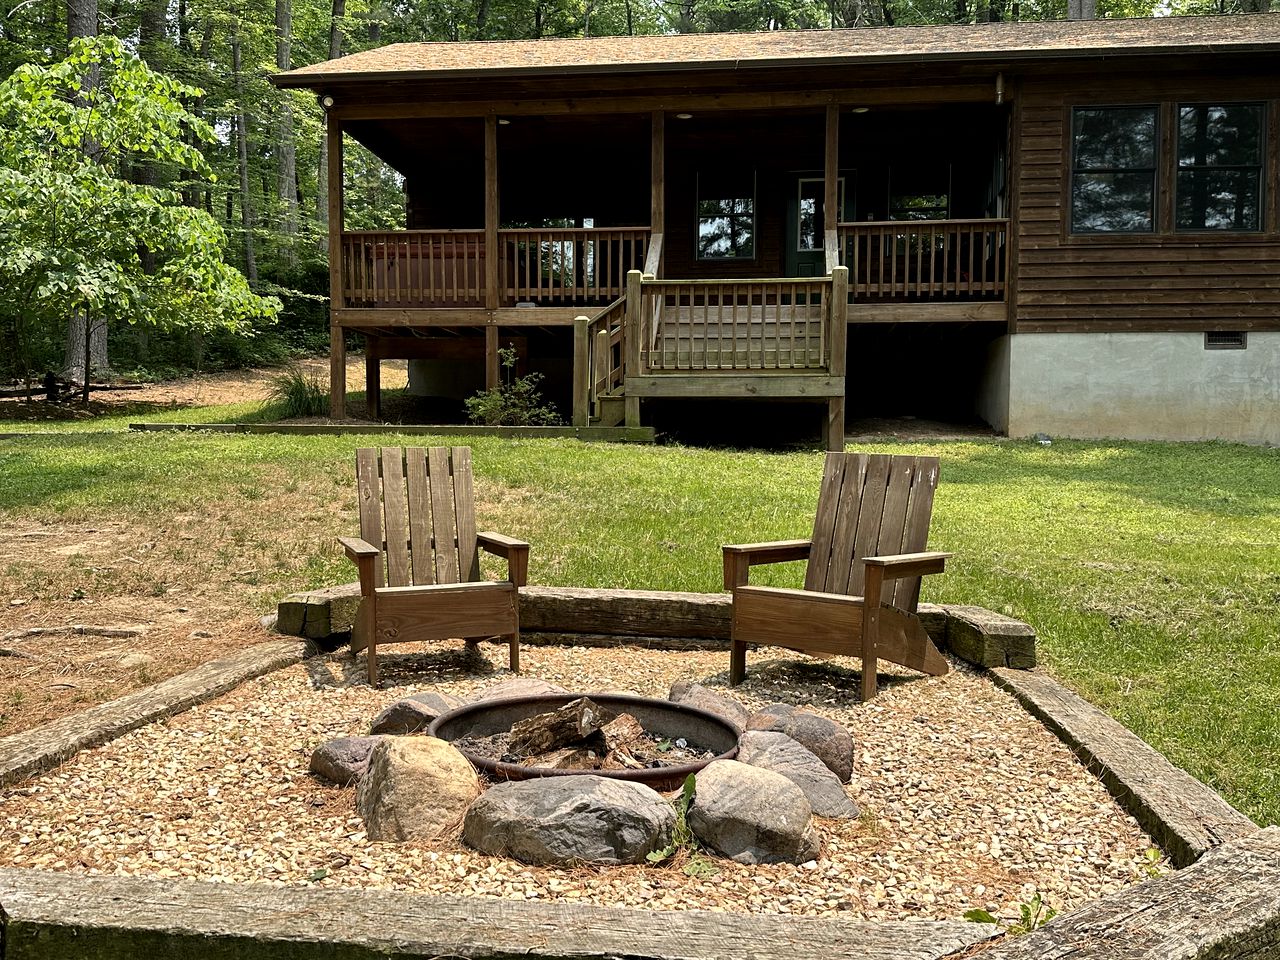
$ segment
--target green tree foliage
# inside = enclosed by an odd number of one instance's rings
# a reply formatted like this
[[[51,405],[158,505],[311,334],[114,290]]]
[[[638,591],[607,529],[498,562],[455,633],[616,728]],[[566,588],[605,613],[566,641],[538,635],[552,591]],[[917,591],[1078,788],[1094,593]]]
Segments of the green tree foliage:
[[[224,231],[208,212],[183,204],[177,190],[129,182],[123,172],[138,161],[162,163],[195,176],[210,173],[202,154],[190,141],[213,140],[212,128],[182,105],[182,99],[199,97],[199,91],[158,74],[126,51],[117,37],[73,40],[68,57],[50,66],[22,65],[0,84],[0,323],[19,372],[29,377],[44,348],[72,310],[97,318],[167,329],[228,329],[242,334],[277,315],[279,302],[253,294],[242,275],[223,260]]]

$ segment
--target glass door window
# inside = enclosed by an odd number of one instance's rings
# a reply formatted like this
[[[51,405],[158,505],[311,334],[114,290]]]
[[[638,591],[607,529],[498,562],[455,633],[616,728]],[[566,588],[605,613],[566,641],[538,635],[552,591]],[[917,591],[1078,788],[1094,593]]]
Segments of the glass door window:
[[[800,178],[798,183],[796,252],[822,251],[824,247],[824,231],[825,215],[824,211],[825,189],[825,182],[823,178]],[[838,210],[843,212],[845,205],[845,180],[842,176],[837,182]]]

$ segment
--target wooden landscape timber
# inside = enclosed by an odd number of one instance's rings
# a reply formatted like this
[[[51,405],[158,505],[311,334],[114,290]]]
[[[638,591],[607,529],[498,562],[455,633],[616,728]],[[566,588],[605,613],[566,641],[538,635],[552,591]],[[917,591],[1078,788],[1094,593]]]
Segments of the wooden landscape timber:
[[[1221,844],[1257,833],[1259,827],[1210,788],[1176,766],[1126,727],[1044,674],[997,667],[990,672],[997,685],[1013,694],[1021,704],[1065,743],[1097,775],[1119,803],[1157,841],[1176,866],[1185,867]]]
[[[465,958],[471,960],[626,958],[630,960],[788,960],[799,955],[811,960],[1187,960],[1264,960],[1280,953],[1280,828],[1268,828],[1250,837],[1232,840],[1184,870],[1107,895],[1022,938],[994,938],[991,926],[957,921],[874,922],[688,911],[672,912],[409,895],[389,891],[331,890],[134,878],[90,877],[21,869],[0,869],[0,921],[6,960],[132,960],[138,956],[198,960],[292,960],[304,956],[347,960]]]
[[[189,424],[167,423],[130,423],[129,430],[143,432],[172,432],[205,431],[223,433],[303,435],[390,435],[452,437],[551,438],[575,439],[587,442],[629,442],[652,443],[656,437],[654,427],[548,426],[420,425],[368,423],[275,423]],[[12,434],[7,436],[28,436],[32,434]]]
[[[0,787],[7,787],[55,767],[84,749],[98,746],[152,721],[160,720],[222,695],[244,682],[298,662],[319,652],[315,645],[307,641],[277,638],[260,643],[123,697],[59,719],[45,725],[0,738]]]
[[[794,960],[937,960],[991,935],[991,927],[960,921],[904,921],[893,923],[696,911],[651,911],[459,897],[434,897],[375,890],[334,890],[136,878],[88,877],[32,870],[0,869],[0,906],[5,960],[179,960],[298,960],[303,957],[336,960],[482,960],[624,958],[636,960]]]
[[[623,644],[682,649],[697,647],[727,649],[731,626],[731,597],[727,594],[713,594],[528,585],[519,590],[522,642],[534,645],[551,642],[597,646]],[[1033,629],[1021,621],[979,607],[920,603],[915,613],[934,643],[977,666],[1027,669],[1035,665],[1035,635]],[[359,598],[359,585],[354,583],[289,595],[278,603],[278,632],[328,643],[347,643]]]
[[[951,960],[1221,960],[1270,960],[1280,955],[1280,827],[1272,827],[1248,837],[1229,841],[1191,866],[1160,879],[1128,887],[1055,919],[1047,926],[1027,936],[1006,939],[985,948],[957,952]]]

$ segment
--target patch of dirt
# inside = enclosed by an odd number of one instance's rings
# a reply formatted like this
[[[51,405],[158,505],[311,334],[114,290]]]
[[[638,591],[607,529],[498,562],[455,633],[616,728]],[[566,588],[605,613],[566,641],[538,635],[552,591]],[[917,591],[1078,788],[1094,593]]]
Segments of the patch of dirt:
[[[83,420],[130,411],[143,415],[148,412],[183,408],[266,401],[272,389],[273,381],[288,368],[260,368],[193,375],[182,379],[142,385],[137,389],[92,392],[88,406],[75,399],[50,404],[40,396],[30,402],[14,398],[0,398],[0,420],[35,421]],[[407,361],[382,361],[382,383],[384,392],[405,386],[407,382]],[[327,384],[329,365],[328,357],[302,359],[296,366]],[[358,387],[364,383],[364,360],[361,355],[348,357],[347,380],[349,387]]]
[[[910,441],[960,440],[978,438],[987,439],[1001,435],[982,421],[973,421],[958,423],[905,416],[901,417],[876,417],[851,420],[846,424],[846,440],[871,442],[887,439]]]

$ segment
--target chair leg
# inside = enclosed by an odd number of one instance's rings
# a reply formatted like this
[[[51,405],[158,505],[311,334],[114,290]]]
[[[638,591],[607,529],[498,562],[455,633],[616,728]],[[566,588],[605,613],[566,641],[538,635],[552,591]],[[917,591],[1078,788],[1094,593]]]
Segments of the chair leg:
[[[747,646],[745,642],[736,640],[731,640],[730,673],[729,682],[732,687],[739,684],[745,679],[746,669],[746,652]]]
[[[877,694],[877,650],[883,579],[883,568],[868,564],[865,569],[865,576],[863,606],[863,626],[861,642],[862,672],[861,701],[865,703],[875,698]]]
[[[509,651],[509,664],[510,670],[514,673],[520,673],[520,634],[517,632],[508,635]]]
[[[366,650],[367,656],[367,673],[369,686],[376,689],[378,685],[378,671],[376,653],[376,640],[371,636]]]

